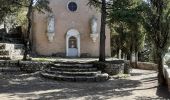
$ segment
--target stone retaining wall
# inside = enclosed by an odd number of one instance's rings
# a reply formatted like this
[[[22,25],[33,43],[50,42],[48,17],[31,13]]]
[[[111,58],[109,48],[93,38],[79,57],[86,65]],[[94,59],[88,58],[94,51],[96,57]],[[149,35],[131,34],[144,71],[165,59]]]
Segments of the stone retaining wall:
[[[125,74],[129,74],[130,72],[130,68],[128,64],[123,60],[115,60],[113,61],[100,62],[96,62],[95,61],[94,66],[97,66],[99,70],[103,70],[101,71],[108,73],[110,75]]]
[[[20,68],[20,71],[30,72],[34,72],[42,70],[45,66],[46,68],[49,63],[50,65],[50,62],[42,62],[28,61],[21,61],[17,60],[19,61],[15,61],[9,60],[10,61],[6,60],[1,60],[0,62],[0,66],[2,70],[8,68],[6,67],[11,68],[9,67],[14,68],[18,68],[16,67]]]
[[[49,62],[41,62],[27,61],[21,61],[19,62],[19,66],[21,70],[21,71],[30,72],[31,73],[32,72],[41,71],[42,70],[49,65]]]
[[[138,62],[138,66],[136,68],[140,69],[149,70],[153,70],[157,71],[157,64],[152,63],[148,62]],[[134,62],[133,65],[135,65]]]
[[[44,62],[28,61],[20,61],[4,60],[2,61],[1,59],[0,63],[0,67],[2,68],[9,67],[7,68],[12,67],[19,67],[21,71],[30,72],[34,72],[43,70],[46,66],[47,68],[49,64],[50,66],[50,62]],[[127,65],[123,60],[115,60],[113,61],[109,61],[102,63],[104,62],[94,62],[94,67],[95,65],[98,69],[103,71],[104,72],[108,73],[110,75],[125,74],[129,74],[130,70],[129,69],[128,63]]]

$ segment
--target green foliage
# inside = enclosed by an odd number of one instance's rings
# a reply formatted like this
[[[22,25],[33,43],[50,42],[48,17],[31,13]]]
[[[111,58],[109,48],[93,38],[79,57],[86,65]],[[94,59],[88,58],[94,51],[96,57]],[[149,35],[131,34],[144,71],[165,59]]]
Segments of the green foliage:
[[[163,56],[167,50],[169,46],[169,41],[170,25],[170,9],[168,5],[168,0],[162,0],[158,2],[157,0],[152,0],[150,6],[151,6],[150,9],[149,8],[145,14],[144,18],[145,22],[144,21],[144,26],[150,37],[152,37],[152,41],[155,47],[159,49],[158,51],[162,53],[163,53]],[[161,3],[163,4],[160,4]],[[161,7],[162,6],[164,7]]]
[[[109,10],[108,18],[108,22],[111,29],[114,30],[112,34],[115,34],[116,31],[117,35],[115,35],[117,36],[112,35],[114,39],[116,39],[117,45],[116,47],[115,44],[112,46],[123,51],[123,53],[127,54],[131,54],[133,52],[138,52],[142,50],[144,46],[145,35],[146,35],[144,31],[143,24],[143,13],[145,12],[146,8],[146,3],[143,2],[138,0],[116,0],[113,5],[112,7],[113,8]],[[116,38],[114,37],[117,37],[117,40]]]
[[[38,11],[39,12],[44,13],[44,11],[51,12],[51,8],[47,5],[49,5],[49,1],[47,0],[36,0],[36,2],[34,6],[34,9]]]
[[[0,20],[1,24],[6,17],[7,16],[15,13],[19,11],[20,10],[19,6],[18,6],[11,1],[13,0],[0,0]]]
[[[149,5],[148,7],[150,8],[146,13],[144,18],[145,20],[144,24],[145,28],[152,39],[152,43],[154,44],[156,56],[156,62],[154,62],[158,64],[158,81],[159,85],[165,85],[166,83],[163,73],[163,56],[164,56],[166,52],[168,47],[169,47],[170,31],[170,13],[169,0],[151,0]]]

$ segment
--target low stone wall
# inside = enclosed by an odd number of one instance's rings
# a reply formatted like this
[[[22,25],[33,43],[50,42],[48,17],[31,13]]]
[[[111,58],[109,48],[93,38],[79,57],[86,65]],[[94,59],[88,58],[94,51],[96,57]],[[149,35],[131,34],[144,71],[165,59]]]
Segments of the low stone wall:
[[[7,60],[1,60],[0,62],[0,66],[2,70],[8,68],[6,67],[11,68],[9,67],[14,68],[20,68],[20,71],[30,72],[28,73],[39,71],[48,66],[49,63],[50,65],[50,62],[42,62],[28,61],[21,61],[17,60],[19,61]]]
[[[19,61],[9,60],[0,60],[0,67],[14,67],[19,66]]]
[[[20,60],[16,61],[8,60],[2,60],[4,61],[0,61],[0,67],[3,68],[8,67],[10,69],[9,67],[13,68],[16,67],[20,69],[20,71],[28,72],[29,73],[43,70],[46,66],[47,68],[49,64],[50,66],[50,62],[46,62],[30,61],[18,61]],[[93,63],[94,65],[95,66],[100,70],[103,72],[105,72],[109,74],[110,75],[125,74],[129,74],[130,70],[128,69],[130,69],[127,63],[123,60],[116,60],[112,61],[107,61],[103,63],[104,62],[95,62]]]
[[[163,72],[164,72],[164,76],[167,82],[169,93],[170,91],[170,68],[166,65],[164,65]]]
[[[119,61],[114,61],[106,62],[106,66],[107,65],[105,69],[106,72],[110,75],[124,74],[124,61],[119,60],[121,61],[117,60]]]
[[[41,62],[27,61],[21,61],[19,62],[19,66],[21,70],[21,71],[30,72],[30,73],[43,70],[43,69],[49,65],[51,63],[47,62]]]
[[[149,70],[153,70],[157,71],[157,64],[152,63],[148,62],[138,62],[138,64],[136,68],[140,69]],[[134,64],[134,63],[133,62],[133,64]]]
[[[127,63],[123,60],[116,60],[112,61],[100,62],[96,62],[95,61],[94,66],[97,66],[98,69],[103,71],[104,72],[108,73],[110,75],[125,74],[129,74],[130,70],[129,66],[127,65],[129,64],[125,64]]]

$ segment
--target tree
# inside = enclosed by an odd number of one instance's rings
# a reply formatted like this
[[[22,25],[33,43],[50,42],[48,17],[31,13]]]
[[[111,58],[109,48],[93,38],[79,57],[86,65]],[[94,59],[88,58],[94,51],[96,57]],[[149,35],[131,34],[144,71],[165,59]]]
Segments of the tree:
[[[29,52],[30,46],[30,39],[29,41],[30,37],[31,30],[32,24],[32,14],[34,10],[38,10],[40,12],[44,13],[44,11],[52,12],[51,11],[51,10],[49,6],[48,7],[49,1],[47,0],[19,0],[15,1],[17,0],[12,0],[12,2],[18,6],[27,8],[27,15],[26,13],[27,20],[27,31],[25,35],[25,39],[24,44],[25,51],[24,53],[23,60],[27,60],[27,56]]]
[[[135,62],[135,66],[137,66],[137,55],[141,48],[143,47],[144,43],[144,37],[145,35],[142,29],[143,29],[142,24],[143,19],[142,14],[143,10],[144,12],[145,10],[142,5],[144,3],[142,2],[130,0],[119,0],[121,1],[115,1],[113,6],[112,4],[112,8],[113,9],[109,10],[109,23],[114,26],[113,24],[117,24],[115,25],[119,27],[116,27],[115,29],[118,34],[120,39],[118,39],[119,41],[118,46],[119,44],[119,49],[121,49],[127,55],[129,55],[130,61],[132,66],[132,55],[134,52],[136,57]]]
[[[148,9],[146,13],[145,20],[145,28],[150,36],[152,37],[152,43],[154,44],[156,55],[156,62],[158,65],[158,81],[159,85],[163,85],[167,83],[166,82],[163,73],[163,58],[167,49],[169,40],[170,26],[170,9],[168,5],[169,5],[169,1],[167,0],[150,0],[150,3],[148,5]]]
[[[18,5],[14,4],[11,0],[1,0],[0,3],[0,24],[4,24],[5,30],[7,27],[7,25],[6,25],[8,21],[9,20],[14,19],[12,17],[16,15],[18,11],[19,12],[21,9]]]
[[[51,10],[49,6],[48,7],[49,1],[47,0],[1,0],[0,3],[0,18],[1,18],[0,22],[4,20],[6,16],[10,15],[15,12],[19,12],[21,9],[19,8],[25,8],[27,12],[26,16],[27,20],[27,32],[25,34],[25,40],[24,44],[25,50],[23,58],[23,60],[27,60],[27,56],[29,51],[30,46],[29,48],[30,41],[29,41],[31,26],[32,28],[32,17],[31,19],[33,11],[36,10],[42,13],[44,13],[46,11],[51,12]]]
[[[105,33],[106,21],[106,13],[107,15],[106,10],[106,0],[102,0],[101,14],[101,21],[100,34],[100,51],[99,55],[100,53],[99,57],[99,61],[103,61],[101,62],[105,61],[105,41],[106,37]]]
[[[99,57],[99,61],[104,62],[105,60],[105,41],[106,37],[105,32],[106,25],[107,13],[107,5],[110,3],[105,1],[108,1],[106,0],[89,0],[89,4],[94,6],[95,7],[100,8],[101,14],[101,20],[100,35],[100,44]]]

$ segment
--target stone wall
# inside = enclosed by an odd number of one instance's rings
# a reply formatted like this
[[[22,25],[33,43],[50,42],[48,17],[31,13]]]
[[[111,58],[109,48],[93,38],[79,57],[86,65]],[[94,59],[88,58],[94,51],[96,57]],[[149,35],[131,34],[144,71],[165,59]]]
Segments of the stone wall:
[[[43,70],[44,68],[50,66],[51,63],[49,62],[44,62],[28,61],[23,61],[15,60],[17,61],[8,60],[10,61],[6,60],[4,60],[2,61],[1,59],[0,63],[0,67],[2,70],[8,68],[9,68],[9,70],[14,68],[18,68],[17,69],[19,68],[19,71],[29,72],[27,73],[29,73]],[[99,70],[102,70],[102,72],[105,72],[109,74],[110,75],[125,74],[129,74],[130,70],[128,69],[130,69],[128,65],[129,64],[127,64],[122,60],[115,60],[113,61],[109,61],[102,63],[104,62],[95,62],[93,63],[95,67],[96,66]]]
[[[18,61],[6,60],[1,60],[0,63],[0,68],[1,70],[0,71],[8,70],[12,70],[19,69],[18,71],[22,71],[30,73],[38,71],[40,71],[44,68],[47,67],[48,64],[50,64],[50,62],[42,62],[28,61],[22,61],[16,60]]]
[[[101,71],[108,73],[110,75],[125,74],[129,74],[130,70],[130,68],[128,64],[123,60],[114,60],[114,61],[100,62],[96,62],[95,61],[94,66],[97,66],[99,70],[103,70]]]
[[[33,72],[40,71],[44,69],[44,68],[48,66],[48,64],[51,64],[48,62],[41,62],[27,61],[21,61],[19,62],[19,66],[21,70],[21,71],[30,72],[30,73]]]
[[[138,64],[136,68],[140,69],[149,70],[156,70],[157,72],[157,64],[152,63],[148,62],[138,62]],[[134,62],[133,65],[135,65]]]

